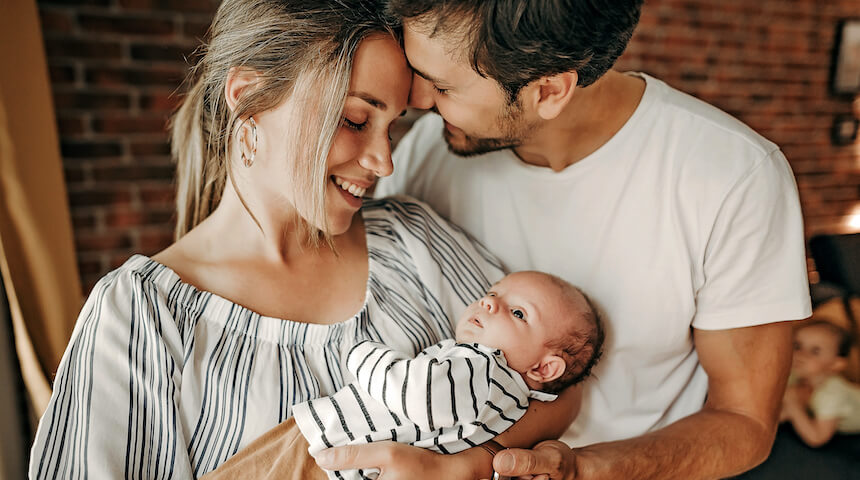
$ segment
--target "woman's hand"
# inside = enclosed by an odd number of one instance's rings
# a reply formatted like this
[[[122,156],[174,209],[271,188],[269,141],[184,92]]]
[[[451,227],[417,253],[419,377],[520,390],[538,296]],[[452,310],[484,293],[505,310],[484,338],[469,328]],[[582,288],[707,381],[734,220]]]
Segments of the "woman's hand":
[[[317,464],[323,468],[333,470],[378,468],[380,472],[379,480],[411,480],[417,478],[463,480],[471,480],[475,478],[474,469],[466,453],[451,455],[441,455],[430,450],[390,441],[385,441],[361,445],[352,445],[327,449],[320,452],[316,455]],[[488,461],[490,456],[485,454]]]
[[[573,480],[577,478],[577,457],[573,450],[565,444],[556,440],[548,440],[538,444],[532,449],[508,449],[498,453],[493,460],[493,465],[496,472],[503,476],[518,477],[523,479],[542,480]]]

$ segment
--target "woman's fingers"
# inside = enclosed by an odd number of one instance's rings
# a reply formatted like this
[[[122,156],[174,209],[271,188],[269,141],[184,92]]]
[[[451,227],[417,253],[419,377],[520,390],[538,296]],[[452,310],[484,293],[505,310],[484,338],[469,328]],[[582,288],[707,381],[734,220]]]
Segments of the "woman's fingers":
[[[378,468],[387,465],[391,457],[392,446],[393,442],[377,442],[364,445],[351,445],[326,449],[319,452],[315,455],[315,459],[318,465],[322,468],[330,470],[340,470],[364,468]]]

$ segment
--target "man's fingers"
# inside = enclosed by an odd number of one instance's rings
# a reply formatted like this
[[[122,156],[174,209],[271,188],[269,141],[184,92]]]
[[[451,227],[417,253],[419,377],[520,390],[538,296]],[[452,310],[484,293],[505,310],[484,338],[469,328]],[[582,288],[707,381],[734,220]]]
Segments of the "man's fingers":
[[[319,452],[315,455],[315,459],[318,465],[322,468],[330,470],[337,470],[367,468],[373,468],[387,464],[390,457],[391,448],[390,447],[391,442],[377,442],[364,445],[351,445],[326,449]]]
[[[534,450],[522,449],[507,449],[497,454],[493,461],[493,467],[499,474],[509,476],[548,474],[550,478],[556,478],[562,471],[564,456],[559,448],[553,444],[548,443],[543,446]],[[565,444],[558,443],[564,448],[568,448]]]

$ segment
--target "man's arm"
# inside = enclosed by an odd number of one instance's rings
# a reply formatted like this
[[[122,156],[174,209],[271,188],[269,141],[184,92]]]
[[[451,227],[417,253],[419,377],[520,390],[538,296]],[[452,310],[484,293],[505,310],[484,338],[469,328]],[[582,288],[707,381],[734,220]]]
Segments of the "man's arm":
[[[552,479],[607,479],[626,478],[649,479],[714,479],[739,474],[762,462],[769,454],[775,434],[777,416],[791,360],[791,325],[787,321],[752,327],[710,331],[694,329],[694,343],[701,363],[709,377],[709,395],[702,410],[660,430],[635,438],[599,444],[571,450],[558,442],[545,442],[532,450],[508,450],[497,455],[493,463],[500,474],[515,475],[548,473]]]

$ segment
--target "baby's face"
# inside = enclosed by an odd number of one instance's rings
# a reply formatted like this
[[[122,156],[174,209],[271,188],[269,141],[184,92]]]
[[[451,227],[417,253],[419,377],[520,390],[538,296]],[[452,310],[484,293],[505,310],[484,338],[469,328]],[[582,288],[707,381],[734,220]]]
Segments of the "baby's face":
[[[458,321],[455,334],[459,343],[478,343],[502,350],[510,367],[522,373],[528,370],[549,352],[546,343],[555,335],[562,331],[564,319],[571,317],[569,305],[562,299],[557,286],[543,276],[530,272],[520,272],[509,275],[494,285],[486,295],[469,306]]]
[[[838,371],[839,360],[838,351],[838,340],[832,331],[820,326],[811,326],[799,329],[795,334],[792,369],[796,376],[805,379],[809,379],[824,375],[830,375]]]

